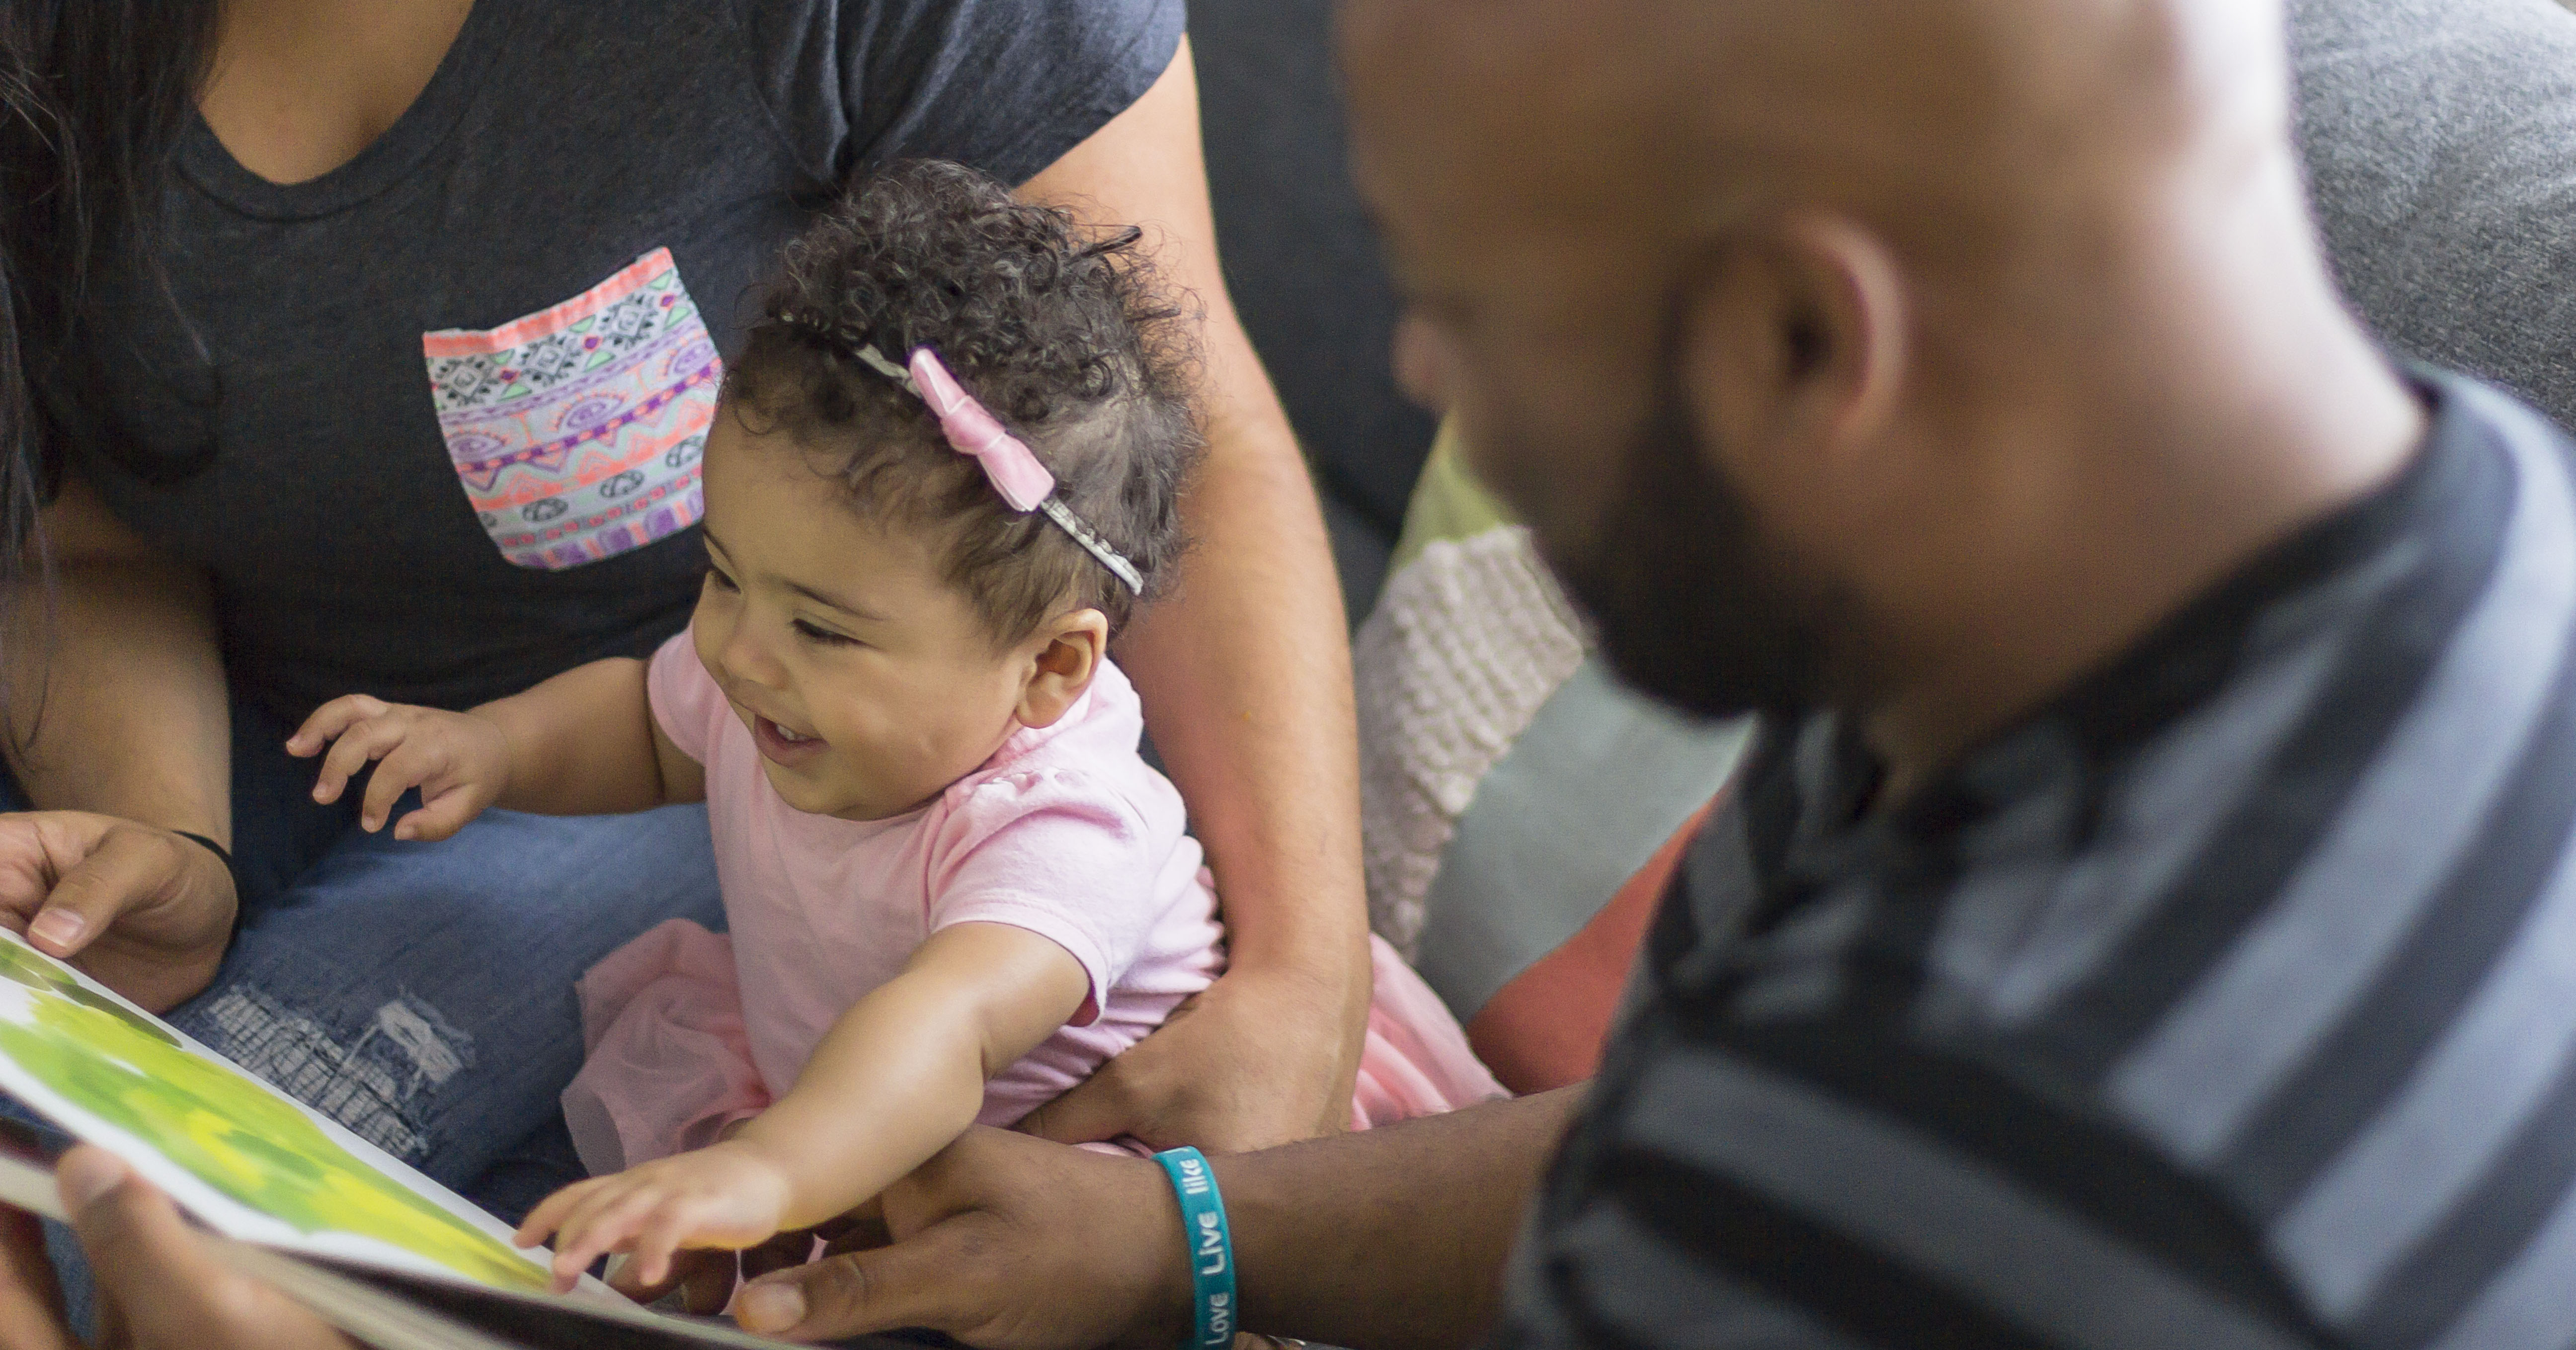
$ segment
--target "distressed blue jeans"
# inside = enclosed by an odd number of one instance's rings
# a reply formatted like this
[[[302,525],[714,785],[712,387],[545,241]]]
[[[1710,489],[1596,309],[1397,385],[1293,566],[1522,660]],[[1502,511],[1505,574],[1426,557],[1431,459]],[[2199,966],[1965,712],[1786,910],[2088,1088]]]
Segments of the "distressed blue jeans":
[[[331,807],[310,800],[317,763],[284,754],[285,729],[255,708],[233,709],[234,854],[243,877],[243,929],[209,988],[166,1015],[175,1026],[512,1223],[550,1191],[583,1175],[562,1124],[557,1097],[579,1068],[584,1047],[573,982],[604,954],[664,919],[683,916],[720,930],[723,922],[705,808],[672,807],[629,816],[543,817],[493,810],[440,844],[399,842],[355,828],[362,779]],[[16,783],[0,781],[0,810],[26,807]]]

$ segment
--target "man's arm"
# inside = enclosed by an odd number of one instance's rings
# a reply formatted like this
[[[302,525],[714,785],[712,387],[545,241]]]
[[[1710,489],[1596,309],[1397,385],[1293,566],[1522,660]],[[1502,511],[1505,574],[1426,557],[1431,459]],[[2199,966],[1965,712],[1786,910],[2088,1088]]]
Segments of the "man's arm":
[[[1432,1348],[1480,1342],[1495,1323],[1505,1263],[1521,1220],[1584,1094],[1580,1086],[1334,1139],[1213,1161],[1233,1230],[1246,1328],[1332,1344]]]
[[[1191,1312],[1189,1273],[1177,1203],[1162,1169],[1149,1162],[1073,1150],[1004,1132],[976,1129],[885,1195],[885,1215],[896,1244],[774,1273],[747,1286],[737,1308],[746,1327],[809,1340],[898,1327],[935,1327],[980,1346],[1036,1349],[1107,1344],[1170,1345],[1186,1333]],[[1506,1256],[1522,1215],[1583,1094],[1576,1087],[1381,1129],[1214,1161],[1234,1237],[1245,1330],[1376,1347],[1454,1347],[1474,1343],[1494,1324]]]
[[[1189,805],[1193,830],[1207,848],[1228,928],[1231,970],[1196,1006],[1044,1112],[1029,1128],[1068,1142],[1130,1133],[1156,1144],[1187,1142],[1232,1152],[1338,1129],[1346,1119],[1369,995],[1366,907],[1360,866],[1355,726],[1345,622],[1319,506],[1282,408],[1231,306],[1219,264],[1200,143],[1194,68],[1186,39],[1165,74],[1136,104],[1024,186],[1026,198],[1064,204],[1084,220],[1139,223],[1149,231],[1163,275],[1203,305],[1209,457],[1184,507],[1196,546],[1177,593],[1145,614],[1121,641],[1120,654],[1141,690],[1154,742]]]

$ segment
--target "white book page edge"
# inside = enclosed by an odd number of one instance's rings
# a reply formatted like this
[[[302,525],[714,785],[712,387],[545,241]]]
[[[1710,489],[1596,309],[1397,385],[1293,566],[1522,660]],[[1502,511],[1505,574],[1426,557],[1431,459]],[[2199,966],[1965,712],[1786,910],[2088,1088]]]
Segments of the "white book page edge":
[[[213,1236],[210,1249],[234,1269],[272,1285],[341,1330],[382,1350],[517,1350],[516,1346],[345,1277],[245,1243]],[[52,1174],[38,1165],[0,1153],[0,1203],[47,1218],[68,1223]]]
[[[241,1204],[168,1159],[158,1149],[69,1100],[5,1054],[0,1054],[0,1088],[71,1134],[109,1150],[220,1234],[273,1247],[456,1280],[460,1274],[439,1263],[380,1240],[343,1232],[304,1233],[288,1223]],[[38,951],[13,934],[0,929],[0,940],[33,954],[81,985],[167,1030],[183,1050],[289,1105],[355,1158],[507,1246],[514,1230],[339,1124],[234,1064],[72,967]],[[633,1306],[591,1276],[585,1276],[577,1293],[591,1300]],[[536,1267],[546,1268],[551,1258],[541,1249],[518,1253]],[[0,997],[16,987],[0,982]]]
[[[384,1350],[477,1350],[508,1345],[454,1320],[347,1276],[251,1245],[217,1237],[218,1250],[236,1269],[270,1282],[341,1329]],[[725,1323],[673,1317],[645,1308],[600,1286],[606,1298],[497,1289],[465,1279],[431,1262],[426,1270],[404,1269],[404,1273],[471,1291],[480,1297],[560,1307],[575,1315],[641,1327],[680,1331],[706,1344],[755,1350],[791,1344],[750,1334]],[[68,1223],[51,1170],[0,1151],[0,1204]]]

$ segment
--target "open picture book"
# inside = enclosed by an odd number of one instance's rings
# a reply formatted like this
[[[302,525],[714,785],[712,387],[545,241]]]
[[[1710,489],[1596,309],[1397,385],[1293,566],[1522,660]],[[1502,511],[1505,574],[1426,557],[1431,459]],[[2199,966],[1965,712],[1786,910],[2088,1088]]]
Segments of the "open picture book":
[[[284,1291],[351,1335],[383,1350],[440,1350],[519,1346],[591,1350],[616,1348],[778,1345],[719,1321],[670,1315],[640,1307],[589,1276],[568,1296],[550,1293],[549,1252],[514,1249],[507,1225],[69,967],[0,930],[0,1088],[68,1134],[116,1154],[215,1234],[226,1260]],[[0,1150],[0,1202],[61,1219],[48,1163],[25,1147]]]

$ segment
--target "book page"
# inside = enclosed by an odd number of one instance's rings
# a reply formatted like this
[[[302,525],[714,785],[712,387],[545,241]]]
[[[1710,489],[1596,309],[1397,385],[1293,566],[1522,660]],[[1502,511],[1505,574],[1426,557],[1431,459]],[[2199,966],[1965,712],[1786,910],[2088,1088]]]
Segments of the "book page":
[[[110,1150],[218,1232],[247,1241],[365,1264],[465,1279],[492,1288],[537,1291],[549,1287],[548,1253],[514,1249],[501,1223],[342,1127],[237,1067],[70,967],[0,929],[0,1088],[75,1136]],[[584,1281],[596,1298],[618,1299],[595,1281]]]
[[[382,1266],[329,1265],[291,1258],[245,1243],[209,1237],[208,1250],[238,1271],[277,1289],[358,1340],[379,1350],[722,1350],[774,1350],[789,1343],[749,1335],[723,1321],[659,1314],[617,1298],[593,1300],[468,1284],[450,1275],[389,1270]],[[0,1204],[65,1222],[51,1168],[34,1156],[22,1156],[16,1140],[0,1138]],[[910,1342],[867,1337],[843,1343],[857,1350],[898,1350]]]

